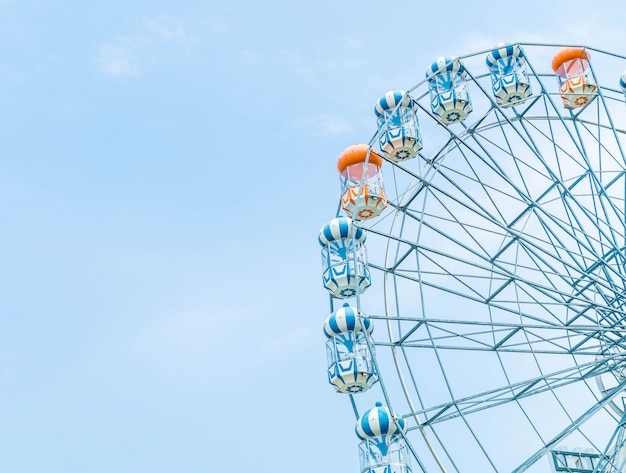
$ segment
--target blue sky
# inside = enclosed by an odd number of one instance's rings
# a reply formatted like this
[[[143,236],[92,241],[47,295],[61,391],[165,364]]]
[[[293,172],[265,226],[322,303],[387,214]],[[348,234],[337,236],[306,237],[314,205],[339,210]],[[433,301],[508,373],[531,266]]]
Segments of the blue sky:
[[[461,55],[505,41],[576,43],[624,53],[623,2],[527,2],[518,10],[493,8],[493,2],[460,3],[444,11],[437,2],[343,2],[149,1],[67,2],[0,0],[0,214],[0,471],[10,473],[132,473],[248,471],[348,472],[359,469],[350,403],[326,385],[323,327],[329,303],[321,284],[317,231],[336,213],[339,190],[335,164],[338,153],[355,141],[367,142],[375,130],[373,103],[388,89],[410,87],[422,79],[426,66],[440,55]]]

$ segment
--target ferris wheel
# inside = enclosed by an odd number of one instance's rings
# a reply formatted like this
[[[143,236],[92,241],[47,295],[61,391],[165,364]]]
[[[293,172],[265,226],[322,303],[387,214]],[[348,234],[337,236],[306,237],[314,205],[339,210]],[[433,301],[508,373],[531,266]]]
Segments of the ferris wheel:
[[[342,152],[337,163],[341,185],[341,211],[320,230],[323,282],[330,295],[330,311],[325,323],[329,383],[346,399],[356,418],[356,437],[362,473],[608,472],[626,472],[626,71],[626,57],[588,47],[504,42],[491,49],[433,61],[417,85],[389,91],[376,102],[372,122],[377,124],[370,142],[352,145]]]

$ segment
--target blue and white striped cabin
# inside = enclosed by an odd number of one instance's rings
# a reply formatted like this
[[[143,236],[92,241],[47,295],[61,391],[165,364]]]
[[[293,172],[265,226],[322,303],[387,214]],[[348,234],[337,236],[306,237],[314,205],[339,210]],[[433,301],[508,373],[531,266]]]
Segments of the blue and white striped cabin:
[[[321,228],[318,240],[322,247],[321,254],[322,258],[323,284],[333,297],[342,299],[352,297],[359,293],[363,293],[371,284],[371,278],[367,263],[367,257],[365,248],[363,244],[366,238],[365,232],[362,228],[355,226],[349,217],[337,217]]]
[[[371,320],[346,303],[342,307],[328,316],[324,326],[324,333],[327,337],[328,381],[340,393],[354,394],[366,391],[379,380],[373,359],[373,354],[369,347],[373,345],[370,337],[374,327]]]
[[[415,157],[422,148],[422,139],[420,134],[417,113],[417,103],[403,90],[393,90],[388,92],[377,101],[374,111],[376,115],[379,132],[379,143],[381,151],[390,159],[396,162],[406,161]]]
[[[532,90],[527,70],[527,65],[523,49],[517,44],[512,44],[500,43],[486,56],[486,63],[491,73],[492,89],[497,105],[501,107],[509,107],[521,104],[529,98],[532,94]]]
[[[383,407],[381,403],[377,402],[375,407],[365,412],[358,420],[355,429],[357,436],[361,440],[359,447],[361,473],[411,473],[409,452],[403,435],[408,430],[404,420],[391,412],[387,407]]]
[[[463,65],[458,59],[447,57],[441,57],[434,61],[427,70],[426,75],[430,92],[431,106],[432,112],[446,125],[463,122],[472,110],[472,106],[467,87],[466,78],[466,71]]]

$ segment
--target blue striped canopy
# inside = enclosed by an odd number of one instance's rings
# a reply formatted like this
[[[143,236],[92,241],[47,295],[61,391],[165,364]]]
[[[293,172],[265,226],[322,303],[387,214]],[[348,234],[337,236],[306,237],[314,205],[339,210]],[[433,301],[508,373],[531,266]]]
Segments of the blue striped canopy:
[[[391,413],[387,407],[383,407],[381,403],[377,402],[375,407],[365,412],[359,419],[356,425],[355,429],[357,437],[362,440],[384,436],[382,435],[398,436],[402,433],[406,433],[406,426],[403,419],[398,418]]]
[[[394,109],[397,107],[403,107],[408,108],[416,105],[412,98],[403,90],[393,90],[389,91],[377,101],[374,111],[377,117],[379,117],[383,115],[385,111]]]
[[[487,55],[485,62],[491,71],[497,71],[498,67],[498,60],[510,60],[516,58],[521,58],[525,56],[523,50],[518,44],[500,43]]]
[[[361,243],[365,241],[366,237],[365,231],[361,228],[353,224],[351,219],[347,217],[338,217],[331,220],[328,224],[324,225],[320,231],[318,239],[321,246],[326,246],[331,242],[346,239],[354,239],[357,243]]]
[[[362,314],[360,316],[356,309],[350,306],[348,303],[344,303],[343,307],[332,313],[326,320],[324,327],[324,334],[329,338],[335,335],[365,330],[369,336],[373,331],[374,327],[371,320]]]
[[[465,68],[460,61],[453,57],[440,57],[430,65],[426,72],[426,78],[430,79],[432,80],[436,75],[447,72],[453,72],[461,74],[465,72]]]

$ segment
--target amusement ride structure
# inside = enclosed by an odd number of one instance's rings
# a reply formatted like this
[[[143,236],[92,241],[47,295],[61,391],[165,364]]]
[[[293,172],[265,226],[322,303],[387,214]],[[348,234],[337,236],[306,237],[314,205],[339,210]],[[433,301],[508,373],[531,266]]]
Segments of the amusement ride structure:
[[[341,187],[339,211],[320,231],[323,285],[330,295],[330,311],[323,328],[326,338],[329,383],[355,412],[355,454],[360,456],[361,473],[405,473],[548,472],[609,473],[626,472],[626,77],[626,57],[588,47],[505,42],[490,49],[456,57],[441,57],[428,66],[423,79],[413,87],[386,92],[374,105],[375,132],[369,142],[348,146],[337,159]]]

